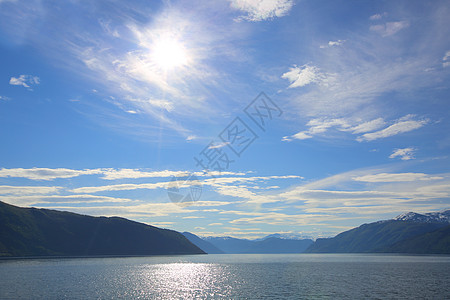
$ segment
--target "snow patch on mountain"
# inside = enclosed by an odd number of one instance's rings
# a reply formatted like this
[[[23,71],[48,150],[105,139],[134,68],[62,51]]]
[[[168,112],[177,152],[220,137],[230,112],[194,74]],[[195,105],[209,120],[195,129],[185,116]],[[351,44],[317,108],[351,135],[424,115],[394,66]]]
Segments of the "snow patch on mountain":
[[[413,212],[410,212],[402,214],[394,218],[394,220],[405,221],[417,222],[424,223],[450,223],[450,210],[443,210],[445,211],[436,212],[421,214]]]

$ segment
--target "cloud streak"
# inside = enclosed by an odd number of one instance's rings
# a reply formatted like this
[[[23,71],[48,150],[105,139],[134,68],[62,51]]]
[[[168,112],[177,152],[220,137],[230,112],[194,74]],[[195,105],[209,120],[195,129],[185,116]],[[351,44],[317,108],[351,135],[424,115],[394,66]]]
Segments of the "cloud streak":
[[[415,120],[416,116],[412,115],[407,115],[393,122],[393,124],[386,127],[386,123],[383,118],[379,118],[364,122],[353,120],[349,118],[337,118],[333,119],[325,118],[319,118],[310,120],[306,125],[310,129],[303,131],[301,131],[291,136],[287,136],[283,137],[282,141],[303,140],[313,138],[314,136],[323,134],[332,129],[343,132],[348,132],[355,135],[364,133],[355,139],[360,142],[365,141],[373,141],[379,139],[386,138],[418,129],[429,123],[428,119]],[[403,152],[399,148],[399,153],[390,158],[398,156]],[[405,151],[403,158],[410,158],[413,156],[407,156]],[[411,149],[404,149],[407,150],[411,153]]]
[[[295,3],[291,0],[230,0],[231,4],[231,7],[246,13],[248,15],[239,17],[238,20],[261,21],[275,18],[285,16],[290,10]]]
[[[387,138],[403,133],[409,132],[420,128],[429,123],[429,119],[418,120],[414,120],[415,115],[408,115],[401,118],[393,124],[388,127],[381,130],[370,133],[367,133],[357,138],[358,141],[371,141],[383,138]]]
[[[384,24],[374,25],[370,26],[370,30],[376,32],[382,36],[383,37],[385,37],[393,35],[402,30],[409,27],[410,23],[407,21],[398,21],[396,22],[388,22]]]

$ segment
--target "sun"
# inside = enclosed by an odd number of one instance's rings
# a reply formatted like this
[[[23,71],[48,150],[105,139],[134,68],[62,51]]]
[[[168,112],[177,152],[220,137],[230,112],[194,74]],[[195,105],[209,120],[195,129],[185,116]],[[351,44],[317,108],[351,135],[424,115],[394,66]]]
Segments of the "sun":
[[[178,40],[172,37],[168,36],[161,37],[154,43],[152,53],[152,59],[157,66],[166,71],[179,67],[184,66],[188,64],[188,57],[187,52],[183,44]]]

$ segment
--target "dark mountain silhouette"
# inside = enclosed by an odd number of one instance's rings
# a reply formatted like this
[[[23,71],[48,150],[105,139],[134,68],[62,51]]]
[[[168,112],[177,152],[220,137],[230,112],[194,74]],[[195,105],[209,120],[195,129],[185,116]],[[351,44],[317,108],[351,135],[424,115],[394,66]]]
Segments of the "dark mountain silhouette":
[[[196,235],[188,232],[183,232],[183,234],[187,239],[206,253],[209,254],[223,254],[224,252],[212,244],[207,241],[202,239]]]
[[[402,253],[429,254],[450,254],[450,225],[434,231],[423,234],[410,238],[400,241],[385,249],[384,248],[385,252]]]
[[[448,226],[450,221],[448,218],[449,211],[444,212],[424,214],[409,213],[401,215],[391,220],[381,221],[368,224],[364,224],[358,227],[339,234],[333,238],[319,239],[304,252],[310,253],[367,253],[371,252],[424,253],[450,253],[450,239]]]
[[[203,254],[204,252],[186,239],[183,235],[175,231],[163,229],[117,217],[95,217],[54,210],[30,208],[21,208],[0,202],[0,256],[95,256],[112,255],[116,256],[139,255],[193,254]]]

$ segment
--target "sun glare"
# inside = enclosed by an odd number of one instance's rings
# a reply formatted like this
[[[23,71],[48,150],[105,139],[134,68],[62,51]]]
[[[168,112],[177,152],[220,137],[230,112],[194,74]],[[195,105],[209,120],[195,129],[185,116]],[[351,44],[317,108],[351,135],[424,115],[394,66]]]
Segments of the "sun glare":
[[[185,48],[182,43],[175,39],[170,37],[163,37],[158,40],[154,43],[152,54],[153,60],[161,69],[168,70],[188,64],[188,57]]]

